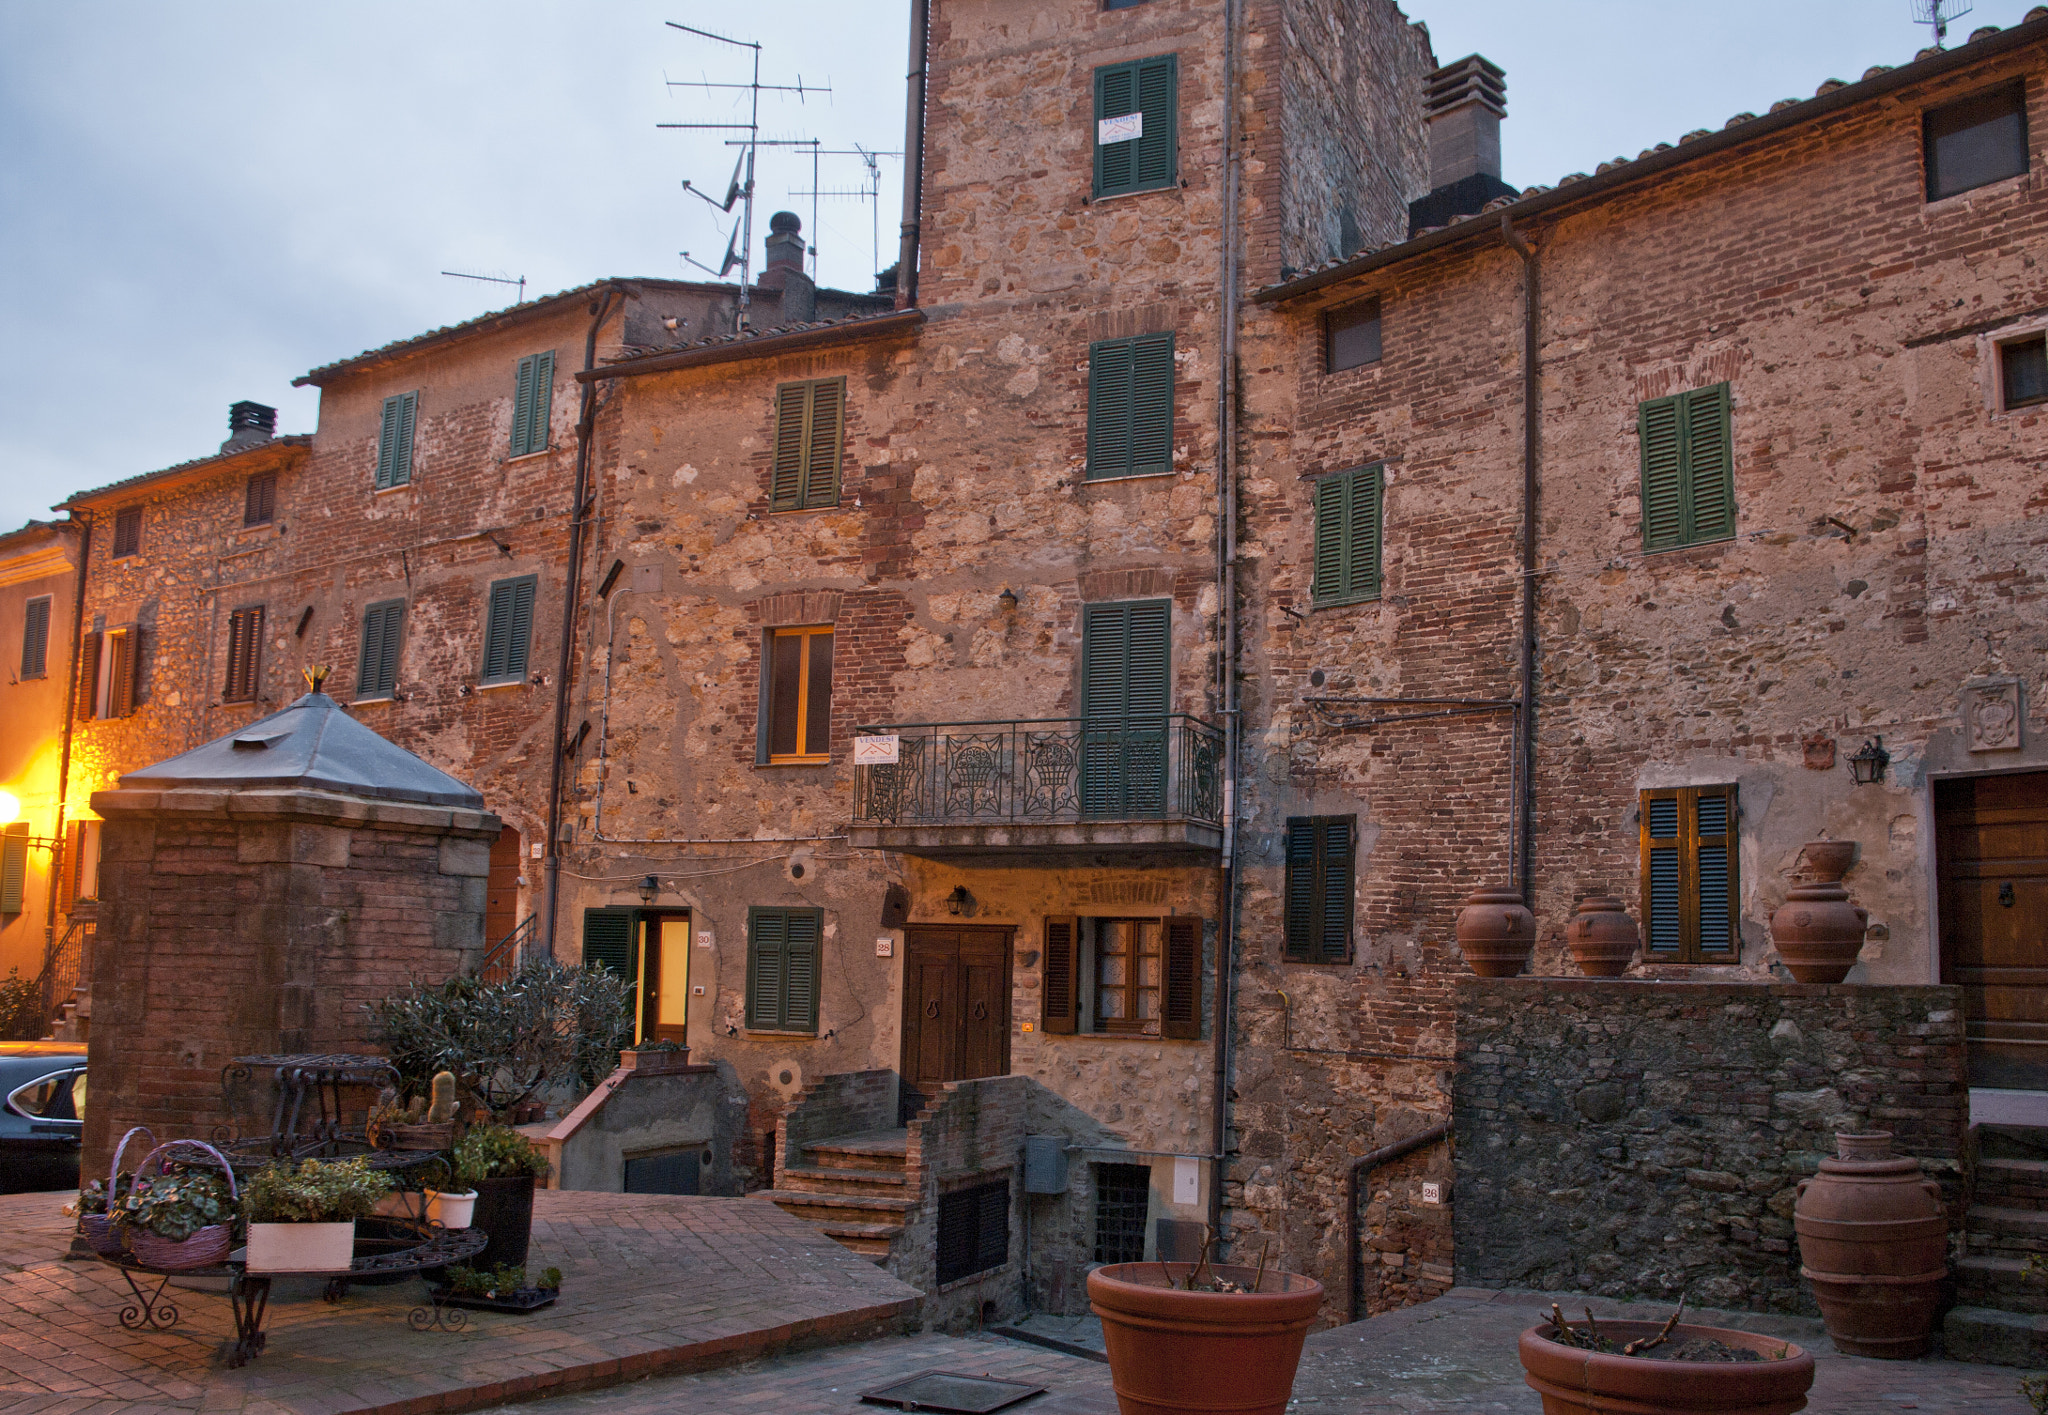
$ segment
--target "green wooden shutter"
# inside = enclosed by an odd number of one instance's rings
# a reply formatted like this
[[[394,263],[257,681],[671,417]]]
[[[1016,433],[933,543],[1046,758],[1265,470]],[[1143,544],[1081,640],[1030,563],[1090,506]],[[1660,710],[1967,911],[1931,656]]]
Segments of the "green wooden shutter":
[[[358,700],[393,695],[395,691],[402,636],[404,600],[392,600],[371,605],[365,611],[358,667],[356,695]]]
[[[1381,533],[1383,502],[1383,466],[1375,465],[1353,473],[1346,478],[1346,532],[1348,559],[1345,593],[1350,599],[1376,598],[1380,591]]]
[[[1735,896],[1735,790],[1734,786],[1693,788],[1691,834],[1697,884],[1697,947],[1702,961],[1732,961],[1739,955],[1740,943],[1735,927],[1737,908]]]
[[[771,509],[778,511],[799,509],[802,504],[809,397],[809,385],[792,382],[778,387],[775,437],[771,481]]]
[[[786,1029],[815,1032],[817,1027],[822,915],[820,911],[793,909],[785,912],[786,968],[780,1026]]]
[[[1684,543],[1682,430],[1680,399],[1673,397],[1647,401],[1638,406],[1644,551],[1666,550]]]
[[[1141,61],[1135,66],[1138,104],[1143,116],[1143,134],[1133,145],[1137,148],[1132,187],[1139,190],[1173,185],[1177,174],[1177,57],[1169,55]]]
[[[1088,416],[1088,460],[1085,476],[1090,480],[1129,476],[1132,463],[1132,340],[1101,341],[1091,346]]]
[[[515,384],[515,401],[510,438],[510,455],[516,457],[545,451],[549,444],[554,358],[553,350],[522,358],[518,366]]]
[[[629,981],[633,979],[632,960],[634,912],[626,909],[593,908],[584,910],[582,949],[582,964],[587,968],[603,967]]]
[[[1200,1002],[1201,998],[1202,920],[1177,915],[1165,921],[1163,948],[1162,1035],[1170,1039],[1199,1039],[1201,1034]]]
[[[490,587],[482,678],[485,683],[520,681],[525,677],[528,663],[536,582],[536,576],[494,582]]]
[[[44,677],[47,671],[47,653],[49,624],[53,599],[49,597],[39,597],[28,601],[26,605],[20,675],[23,679]]]
[[[379,448],[374,486],[379,490],[409,484],[412,465],[412,448],[415,426],[417,391],[385,398],[382,405]]]
[[[1355,824],[1352,818],[1335,818],[1320,822],[1321,847],[1317,885],[1315,961],[1336,964],[1350,960],[1354,894]]]
[[[1138,64],[1125,63],[1098,68],[1095,72],[1095,120],[1098,126],[1103,119],[1142,111],[1138,105]],[[1138,141],[1125,141],[1108,144],[1100,143],[1098,134],[1092,134],[1095,154],[1095,195],[1104,196],[1134,189]]]
[[[1290,818],[1287,822],[1285,842],[1284,921],[1285,955],[1289,961],[1313,962],[1316,931],[1317,872],[1319,835],[1316,821],[1310,818]]]
[[[806,508],[836,506],[839,500],[839,479],[843,454],[845,379],[815,381],[809,385],[810,403],[805,434],[805,451],[800,504]]]
[[[1686,542],[1700,543],[1731,538],[1735,532],[1735,510],[1733,496],[1729,385],[1725,383],[1682,395],[1686,449]]]
[[[1347,539],[1348,520],[1345,514],[1347,477],[1334,476],[1321,479],[1314,486],[1313,573],[1312,597],[1316,602],[1335,603],[1343,597],[1343,588],[1349,578]]]
[[[1128,622],[1126,711],[1132,714],[1163,717],[1168,712],[1170,693],[1170,601],[1159,600],[1131,603],[1126,606]]]
[[[16,915],[23,912],[28,850],[30,836],[28,822],[16,822],[6,826],[0,838],[0,915]]]
[[[1091,603],[1083,606],[1082,699],[1083,724],[1081,802],[1083,814],[1101,817],[1148,816],[1161,814],[1166,800],[1167,715],[1170,705],[1170,601]]]
[[[1041,991],[1041,1030],[1046,1033],[1071,1034],[1077,1031],[1078,1006],[1078,919],[1073,916],[1048,916],[1043,923],[1043,977]]]
[[[1141,337],[1132,341],[1130,475],[1162,474],[1172,470],[1174,339],[1171,333]]]

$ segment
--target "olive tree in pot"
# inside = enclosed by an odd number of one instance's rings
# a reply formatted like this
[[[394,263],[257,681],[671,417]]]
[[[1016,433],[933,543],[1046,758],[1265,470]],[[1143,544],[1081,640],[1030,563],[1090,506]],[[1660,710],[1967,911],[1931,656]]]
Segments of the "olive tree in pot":
[[[516,1130],[500,1125],[473,1126],[455,1151],[456,1183],[476,1193],[471,1225],[489,1235],[488,1246],[471,1261],[475,1268],[525,1267],[530,1241],[535,1181],[549,1172],[549,1163],[541,1151]]]
[[[1128,1263],[1107,1265],[1089,1272],[1087,1286],[1092,1311],[1100,1318],[1118,1404],[1124,1415],[1177,1415],[1193,1409],[1238,1415],[1281,1415],[1287,1406],[1305,1337],[1323,1298],[1323,1285],[1307,1276],[1257,1266],[1211,1265],[1206,1258],[1196,1264]]]
[[[254,1273],[330,1273],[347,1271],[353,1261],[357,1219],[370,1215],[391,1184],[387,1176],[370,1169],[365,1158],[338,1161],[305,1160],[295,1167],[271,1165],[252,1179],[243,1203],[247,1220],[247,1271]]]

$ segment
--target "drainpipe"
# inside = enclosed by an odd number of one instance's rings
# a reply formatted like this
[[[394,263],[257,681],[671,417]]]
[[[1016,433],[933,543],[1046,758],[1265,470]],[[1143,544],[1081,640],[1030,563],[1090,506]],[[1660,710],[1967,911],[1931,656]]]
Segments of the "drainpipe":
[[[903,203],[895,307],[900,310],[916,307],[926,120],[925,116],[928,67],[928,36],[932,0],[913,0],[909,46]]]
[[[1520,551],[1521,590],[1519,664],[1520,710],[1514,768],[1521,784],[1516,821],[1510,842],[1513,885],[1531,907],[1534,806],[1536,607],[1536,578],[1538,507],[1538,476],[1541,450],[1539,340],[1540,287],[1538,257],[1503,212],[1500,222],[1501,236],[1522,261],[1524,301],[1523,400],[1523,476]]]
[[[544,946],[546,956],[554,957],[558,902],[561,801],[565,757],[564,730],[568,707],[586,509],[589,493],[591,445],[595,414],[596,383],[586,380],[581,383],[581,405],[577,427],[577,455],[551,743],[551,762],[545,845]],[[623,292],[611,285],[591,307],[592,318],[587,332],[584,373],[593,370],[598,332]]]
[[[53,838],[58,843],[52,857],[57,866],[46,892],[46,959],[55,940],[56,901],[59,892],[56,874],[76,863],[64,859],[69,771],[79,690],[77,679],[81,665],[83,628],[92,525],[91,518],[74,509],[68,514],[82,526],[78,544],[73,631],[59,768],[58,795]]]
[[[1453,1124],[1445,1120],[1405,1140],[1375,1149],[1351,1161],[1347,1173],[1345,1228],[1348,1278],[1346,1304],[1347,1322],[1358,1321],[1359,1292],[1362,1285],[1362,1265],[1358,1250],[1358,1213],[1364,1176],[1379,1165],[1393,1161],[1450,1136]]]
[[[1218,703],[1223,719],[1223,836],[1218,885],[1220,904],[1217,938],[1213,1039],[1212,1165],[1208,1227],[1220,1240],[1223,1229],[1236,915],[1235,824],[1239,738],[1236,686],[1237,618],[1237,503],[1234,491],[1234,471],[1238,296],[1238,168],[1235,141],[1237,2],[1225,0],[1223,88],[1224,219],[1221,237],[1221,281],[1216,472],[1219,504],[1218,593],[1219,600]]]

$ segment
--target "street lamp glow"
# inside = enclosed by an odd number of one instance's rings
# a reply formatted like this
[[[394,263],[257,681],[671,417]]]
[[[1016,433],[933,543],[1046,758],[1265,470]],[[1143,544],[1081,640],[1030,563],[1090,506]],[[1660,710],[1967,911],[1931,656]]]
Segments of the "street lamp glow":
[[[4,791],[0,791],[0,825],[10,824],[19,818],[21,806],[17,797]]]

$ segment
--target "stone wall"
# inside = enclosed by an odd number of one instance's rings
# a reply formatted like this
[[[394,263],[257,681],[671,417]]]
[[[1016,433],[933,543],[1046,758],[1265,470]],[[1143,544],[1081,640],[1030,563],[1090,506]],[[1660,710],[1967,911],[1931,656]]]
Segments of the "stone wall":
[[[547,1133],[546,1140],[553,1168],[548,1187],[621,1193],[627,1160],[692,1149],[701,1151],[697,1193],[708,1195],[738,1195],[740,1183],[734,1167],[735,1150],[743,1138],[748,1102],[726,1068],[693,1064],[676,1070],[617,1070]]]
[[[928,1294],[920,1312],[928,1328],[955,1330],[1023,1316],[1021,1275],[1024,1264],[1023,1136],[1032,1083],[1023,1077],[1005,1076],[947,1084],[910,1123],[906,1158],[907,1190],[915,1199],[886,1264],[889,1271]],[[939,1207],[945,1193],[1003,1179],[1010,1185],[1008,1257],[1000,1266],[942,1284],[936,1281]]]
[[[778,1121],[774,1169],[778,1172],[788,1164],[808,1165],[803,1148],[808,1143],[896,1127],[899,1079],[890,1069],[823,1075],[809,1082],[801,1094]],[[776,1176],[771,1173],[760,1177],[771,1188]]]
[[[1617,1298],[1669,1298],[1732,1309],[1814,1312],[1811,1291],[1802,1285],[1791,1218],[1798,1184],[1833,1150],[1837,1131],[1886,1130],[1942,1184],[1956,1215],[1968,1117],[1960,989],[1568,979],[1467,980],[1459,985],[1455,1216],[1457,1280],[1464,1285],[1586,1291]]]

